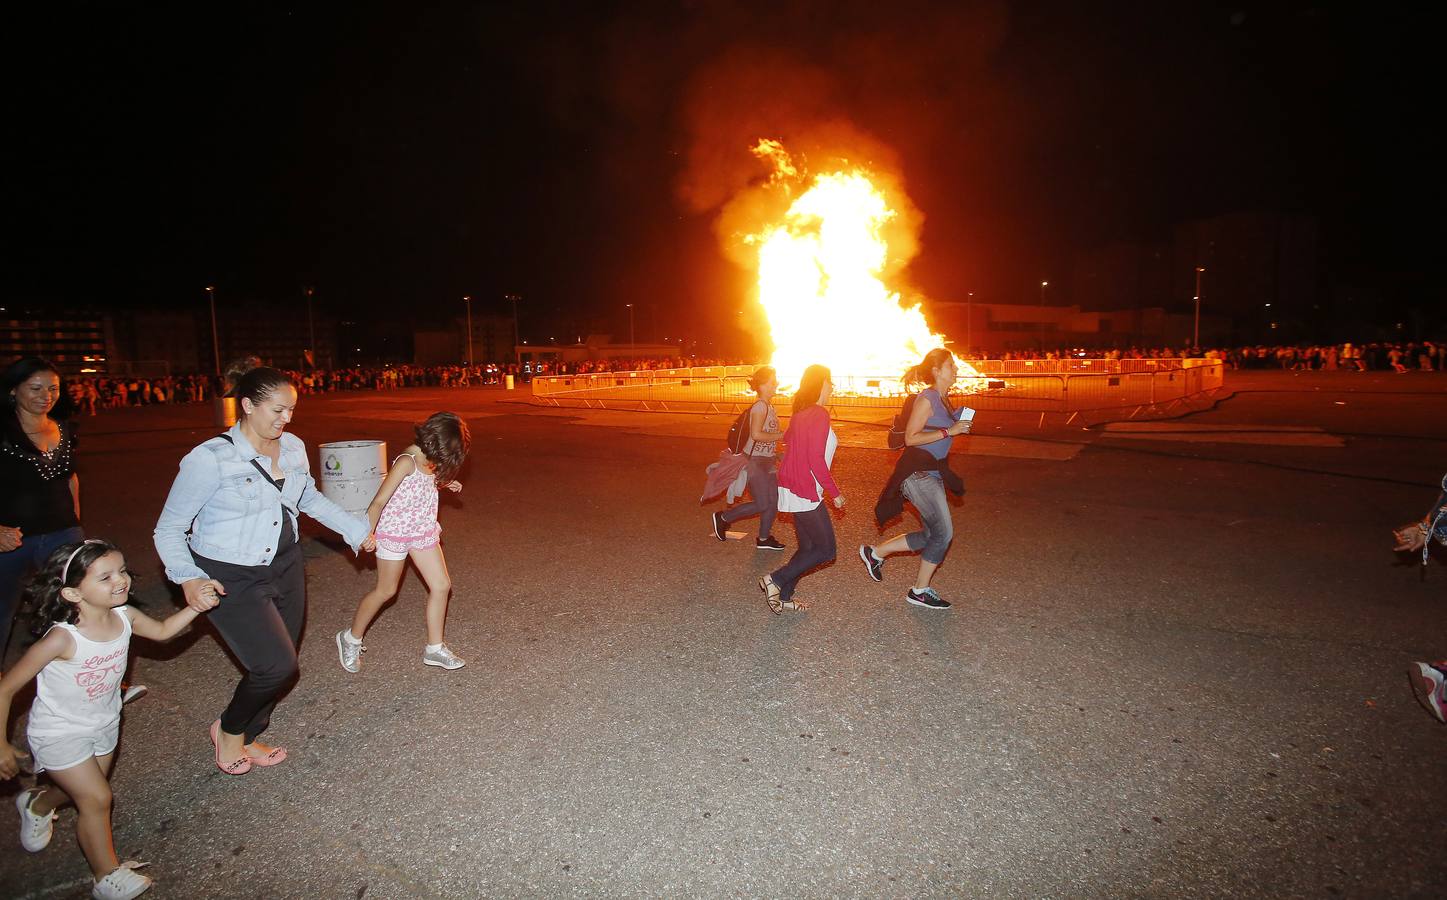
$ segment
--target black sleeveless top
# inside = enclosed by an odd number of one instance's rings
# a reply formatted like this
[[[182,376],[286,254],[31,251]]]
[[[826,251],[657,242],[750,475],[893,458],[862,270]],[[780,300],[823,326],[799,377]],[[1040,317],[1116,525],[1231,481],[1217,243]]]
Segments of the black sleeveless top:
[[[57,422],[61,433],[60,441],[50,453],[42,453],[21,432],[19,441],[13,433],[0,439],[0,525],[20,528],[24,536],[29,538],[79,525],[69,484],[70,477],[75,471],[75,430],[70,422]]]

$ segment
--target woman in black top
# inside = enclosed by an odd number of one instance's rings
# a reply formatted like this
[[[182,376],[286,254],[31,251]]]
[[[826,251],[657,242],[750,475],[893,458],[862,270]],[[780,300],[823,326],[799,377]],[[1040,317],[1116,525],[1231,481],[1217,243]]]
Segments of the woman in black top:
[[[24,579],[32,569],[37,569],[58,546],[84,539],[80,525],[79,488],[74,459],[75,437],[73,424],[55,416],[55,408],[62,395],[59,374],[49,362],[36,356],[19,359],[0,376],[0,665],[1,669]]]

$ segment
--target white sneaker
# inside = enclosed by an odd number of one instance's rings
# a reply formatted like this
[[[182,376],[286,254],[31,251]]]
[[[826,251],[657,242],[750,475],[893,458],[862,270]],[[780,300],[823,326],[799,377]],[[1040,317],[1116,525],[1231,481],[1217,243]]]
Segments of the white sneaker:
[[[15,804],[20,816],[20,843],[28,852],[37,852],[45,848],[51,841],[53,834],[53,822],[57,815],[54,811],[44,815],[32,813],[29,807],[32,801],[40,792],[34,789],[27,789],[17,795]]]
[[[424,649],[423,660],[425,665],[440,667],[450,671],[463,667],[466,663],[454,654],[444,643],[435,651],[428,651]]]
[[[116,869],[103,878],[96,881],[91,896],[97,900],[131,900],[148,890],[155,883],[150,877],[136,873],[135,869],[148,865],[143,862],[125,861]]]
[[[359,672],[361,653],[366,649],[361,641],[353,641],[348,638],[348,630],[344,629],[336,634],[336,642],[338,649],[340,663],[345,670],[351,673]]]
[[[122,700],[123,705],[128,704],[137,699],[145,695],[148,691],[147,685],[141,684],[130,684],[123,689]]]

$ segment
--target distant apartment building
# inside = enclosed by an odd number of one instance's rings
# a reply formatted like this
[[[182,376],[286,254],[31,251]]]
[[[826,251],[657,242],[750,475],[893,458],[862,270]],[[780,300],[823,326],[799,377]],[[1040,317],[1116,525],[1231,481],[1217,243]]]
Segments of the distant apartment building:
[[[6,362],[19,356],[38,355],[50,360],[64,374],[131,374],[154,375],[213,371],[242,356],[257,356],[267,363],[291,370],[307,366],[306,351],[314,349],[313,364],[327,369],[339,363],[336,319],[320,314],[296,327],[296,309],[249,304],[244,310],[218,310],[216,330],[220,350],[213,343],[209,310],[146,310],[57,314],[38,309],[0,311],[0,361]],[[276,327],[285,320],[288,327]]]
[[[102,373],[107,372],[112,346],[109,317],[83,313],[60,316],[11,310],[0,312],[0,359],[5,363],[23,356],[39,356],[51,361],[63,374]]]

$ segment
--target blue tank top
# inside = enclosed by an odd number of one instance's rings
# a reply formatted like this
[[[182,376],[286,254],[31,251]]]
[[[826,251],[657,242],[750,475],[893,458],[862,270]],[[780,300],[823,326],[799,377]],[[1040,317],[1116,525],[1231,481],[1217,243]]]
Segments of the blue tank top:
[[[920,392],[919,396],[928,400],[930,404],[930,415],[926,422],[926,428],[933,429],[948,428],[956,422],[955,416],[947,408],[937,390],[932,387]],[[920,446],[937,459],[943,459],[948,455],[954,438],[950,436],[943,440],[936,440]],[[938,478],[938,473],[934,473]]]

